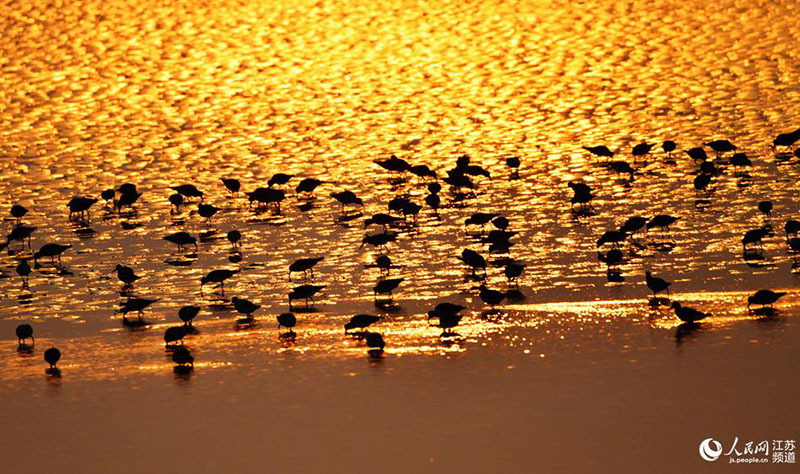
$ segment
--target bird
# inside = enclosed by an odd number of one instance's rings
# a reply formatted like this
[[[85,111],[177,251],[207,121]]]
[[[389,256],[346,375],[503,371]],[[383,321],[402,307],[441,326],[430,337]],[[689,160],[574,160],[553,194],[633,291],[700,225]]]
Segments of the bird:
[[[694,323],[701,320],[711,316],[711,313],[704,313],[695,309],[690,307],[686,307],[682,306],[679,302],[673,302],[671,306],[673,308],[676,315],[679,319],[687,323]]]
[[[392,263],[390,258],[385,255],[381,255],[376,258],[375,265],[381,270],[381,274],[389,274],[392,267]]]
[[[55,369],[57,364],[61,357],[61,353],[56,347],[51,347],[44,352],[44,360],[49,364],[51,369]]]
[[[518,156],[514,156],[506,159],[506,164],[511,170],[511,176],[518,176],[520,165],[521,167],[521,161]]]
[[[630,236],[635,234],[639,232],[644,228],[648,221],[648,218],[639,216],[634,216],[627,219],[619,229],[619,231],[626,234]]]
[[[709,147],[713,150],[719,155],[723,153],[737,150],[737,147],[727,140],[715,140],[703,144]]]
[[[137,191],[134,185],[127,183],[117,188],[120,193],[119,198],[115,200],[114,205],[118,213],[121,213],[123,207],[133,207],[137,200],[141,197],[143,193]]]
[[[800,231],[800,221],[790,219],[785,222],[784,228],[787,241],[789,240],[789,235],[796,237]]]
[[[21,324],[16,327],[15,332],[18,339],[18,346],[21,348],[25,346],[25,342],[29,337],[32,341],[32,345],[35,344],[35,339],[33,335],[33,327],[29,324]]]
[[[662,231],[666,230],[667,232],[670,230],[670,226],[676,222],[680,218],[667,215],[656,215],[647,222],[646,227],[648,231],[652,228],[657,227],[661,229]]]
[[[173,190],[177,192],[186,198],[199,198],[201,202],[203,199],[204,193],[200,191],[197,187],[191,184],[184,184],[182,185],[169,187]]]
[[[21,241],[23,244],[24,249],[24,243],[27,238],[28,242],[28,246],[30,249],[30,242],[32,233],[38,228],[34,227],[21,225],[13,228],[11,232],[7,236],[7,243],[14,241]]]
[[[502,301],[507,296],[503,292],[496,290],[490,289],[483,284],[479,288],[479,296],[482,301],[486,304],[493,308],[502,302]]]
[[[746,153],[741,152],[739,153],[734,153],[730,160],[731,165],[735,168],[752,167],[752,161],[747,157]]]
[[[448,184],[453,188],[459,191],[461,188],[474,189],[475,185],[473,181],[460,170],[449,170],[447,177],[443,178],[443,181]]]
[[[686,154],[695,161],[704,161],[708,159],[708,156],[704,149],[700,147],[696,147],[686,151]]]
[[[675,142],[671,140],[667,140],[662,143],[662,149],[668,156],[668,158],[671,158],[671,153],[676,150],[677,146]]]
[[[492,225],[495,227],[499,230],[506,231],[510,223],[509,219],[502,215],[495,218],[491,221]]]
[[[10,210],[11,216],[16,219],[18,224],[24,216],[29,212],[28,209],[23,206],[18,204],[13,204]]]
[[[18,264],[15,268],[15,272],[22,278],[24,286],[27,287],[29,275],[31,274],[32,270],[29,264],[27,258],[22,258]]]
[[[365,333],[366,345],[372,349],[369,354],[379,354],[383,352],[386,344],[381,334],[370,332]]]
[[[311,277],[313,280],[313,268],[326,257],[323,256],[318,257],[304,258],[298,259],[291,263],[289,267],[289,281],[292,281],[291,277],[292,273],[297,272],[301,272],[304,274],[304,278],[307,279],[309,270],[311,273]]]
[[[759,305],[763,307],[770,307],[782,297],[788,293],[784,292],[776,292],[766,289],[756,291],[752,296],[748,296],[747,302],[748,310],[750,310],[752,305]]]
[[[511,260],[509,260],[504,267],[504,273],[509,283],[514,282],[523,272],[525,268],[525,264]]]
[[[645,156],[648,154],[655,145],[653,144],[648,144],[644,142],[634,146],[632,150],[632,154],[634,157]]]
[[[287,184],[295,175],[291,175],[282,173],[275,173],[268,181],[268,187],[273,187],[271,186],[277,185],[281,186]]]
[[[381,320],[383,317],[367,314],[357,314],[352,316],[348,322],[344,324],[345,334],[349,331],[353,329],[364,329],[370,326],[374,323]]]
[[[762,201],[758,203],[758,209],[767,219],[771,218],[771,214],[773,209],[773,205],[771,201],[767,200],[766,201]]]
[[[710,184],[712,179],[712,175],[703,173],[697,175],[694,180],[693,183],[694,188],[699,191],[705,190]]]
[[[501,214],[496,213],[476,212],[466,219],[464,223],[465,227],[472,225],[484,227],[488,223],[500,215]]]
[[[584,146],[583,148],[591,153],[596,156],[601,157],[605,157],[610,158],[614,156],[615,152],[612,152],[607,146],[602,145],[589,147]]]
[[[389,214],[383,213],[378,213],[364,220],[364,228],[374,224],[383,226],[385,231],[386,227],[397,223],[405,219],[399,217],[393,216]]]
[[[172,354],[172,359],[179,367],[183,367],[187,366],[193,367],[194,358],[188,349],[182,346],[175,349]]]
[[[241,242],[242,235],[240,231],[233,229],[235,230],[228,231],[226,235],[227,239],[231,244],[234,247],[238,247],[240,244],[240,240]]]
[[[431,178],[435,180],[438,179],[436,172],[426,165],[417,165],[409,167],[408,171],[417,176],[421,178]]]
[[[278,189],[260,187],[251,192],[245,192],[245,195],[248,196],[249,205],[252,206],[253,201],[257,203],[257,208],[266,207],[273,205],[279,212],[281,203],[285,198],[285,191]]]
[[[106,202],[106,206],[108,206],[108,201],[113,201],[116,195],[116,193],[114,189],[106,189],[101,192],[101,198]]]
[[[85,212],[87,219],[89,215],[89,209],[99,200],[95,198],[87,198],[78,196],[72,198],[67,205],[69,209],[69,219],[72,220],[76,213],[81,218],[83,218]]]
[[[672,283],[665,280],[661,278],[652,276],[651,271],[645,271],[646,286],[653,292],[653,297],[656,298],[656,294],[663,291],[666,291],[669,297],[669,288]]]
[[[332,193],[331,196],[341,204],[341,211],[344,212],[346,206],[358,206],[365,207],[362,199],[357,197],[356,194],[351,191],[346,190],[341,192]]]
[[[621,264],[624,260],[624,255],[622,251],[618,248],[612,248],[605,254],[598,251],[598,260],[606,264],[608,268],[616,267]]]
[[[177,245],[179,250],[184,249],[186,245],[194,245],[196,252],[198,248],[197,243],[197,239],[186,232],[181,231],[173,234],[166,235],[163,239]]]
[[[292,301],[297,300],[304,300],[307,307],[309,301],[313,301],[314,295],[326,287],[323,285],[310,285],[306,284],[304,285],[298,286],[291,290],[288,295],[289,303],[289,308],[292,312]]]
[[[34,264],[37,265],[38,259],[45,257],[49,257],[53,263],[57,257],[59,265],[61,262],[61,254],[73,246],[70,244],[66,244],[66,245],[54,243],[49,243],[42,246],[39,250],[35,252],[33,256],[34,260]]]
[[[184,325],[188,326],[192,326],[194,318],[198,315],[201,308],[197,306],[188,305],[180,308],[178,314],[179,319],[184,322]]]
[[[120,304],[120,308],[119,312],[123,313],[123,319],[127,318],[127,313],[136,311],[140,319],[141,319],[144,310],[152,304],[160,300],[157,299],[130,298],[124,302]]]
[[[373,288],[374,296],[376,301],[379,294],[388,294],[390,300],[394,299],[392,293],[404,280],[403,278],[396,278],[394,279],[388,279],[380,280]]]
[[[290,335],[294,333],[292,329],[296,326],[297,321],[295,315],[292,313],[288,312],[279,314],[276,318],[278,323],[278,331],[282,327],[286,327],[289,331]]]
[[[611,243],[613,247],[618,247],[620,243],[626,240],[627,234],[623,232],[614,230],[610,230],[605,232],[597,241],[597,247],[601,247],[606,243]]]
[[[218,269],[210,271],[206,276],[201,278],[201,291],[203,286],[209,283],[219,283],[223,294],[224,294],[224,281],[230,278],[236,274],[240,272],[240,270]]]
[[[249,300],[236,297],[233,297],[232,300],[234,307],[238,313],[245,314],[248,318],[252,318],[252,313],[259,309],[261,306],[250,301]]]
[[[429,319],[436,318],[440,321],[436,326],[444,330],[443,331],[440,336],[443,337],[452,333],[452,329],[459,324],[463,317],[464,316],[456,313],[440,312],[435,310],[429,311],[428,315]]]
[[[224,185],[229,192],[233,195],[239,192],[241,188],[241,184],[238,179],[230,178],[222,178],[221,180]]]
[[[571,181],[567,184],[572,190],[574,194],[571,200],[572,209],[574,210],[575,204],[580,204],[583,210],[594,197],[592,193],[592,189],[587,185],[583,183],[576,183]]]
[[[179,342],[183,346],[183,339],[186,335],[187,332],[185,326],[174,326],[166,329],[163,338],[165,342],[165,346],[169,347]]]
[[[298,184],[295,190],[298,193],[304,193],[310,196],[318,186],[323,182],[314,178],[305,178]]]
[[[466,265],[471,268],[472,274],[474,277],[477,269],[482,269],[485,277],[486,271],[486,259],[476,252],[470,249],[464,249],[461,255],[456,257]]]
[[[119,264],[117,264],[114,269],[116,273],[119,280],[127,286],[131,285],[136,281],[142,277],[135,275],[134,270],[130,267]]]
[[[762,228],[747,230],[742,238],[743,250],[745,253],[750,245],[757,244],[759,248],[763,248],[763,238],[768,235],[768,231]]]
[[[794,145],[800,138],[800,129],[798,129],[788,133],[782,133],[776,136],[773,142],[772,148],[774,149],[778,146],[790,147]]]
[[[202,217],[204,217],[208,222],[220,209],[210,204],[199,203],[198,206],[198,214]]]
[[[394,242],[397,238],[398,234],[394,232],[382,232],[384,233],[372,234],[367,234],[362,240],[361,246],[358,248],[362,248],[366,244],[372,245],[374,247],[381,247],[388,252],[388,248],[386,244],[390,242]]]
[[[634,177],[635,170],[631,166],[631,165],[624,161],[610,161],[609,165],[611,169],[619,174],[629,174],[629,180],[632,181]]]
[[[411,166],[407,161],[403,160],[392,154],[389,159],[381,160],[375,160],[374,163],[378,165],[382,168],[388,171],[399,173],[403,173],[409,170]]]
[[[182,195],[178,193],[175,193],[170,195],[168,199],[171,205],[170,210],[171,214],[179,212],[180,206],[184,203],[184,199]]]

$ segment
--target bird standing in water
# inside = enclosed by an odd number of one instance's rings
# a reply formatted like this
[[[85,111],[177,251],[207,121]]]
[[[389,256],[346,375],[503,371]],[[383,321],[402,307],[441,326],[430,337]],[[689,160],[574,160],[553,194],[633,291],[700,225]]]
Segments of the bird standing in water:
[[[33,335],[33,327],[29,324],[22,324],[17,326],[15,332],[18,339],[18,347],[21,348],[25,347],[25,340],[30,338],[32,342],[31,347],[35,344],[35,339]]]

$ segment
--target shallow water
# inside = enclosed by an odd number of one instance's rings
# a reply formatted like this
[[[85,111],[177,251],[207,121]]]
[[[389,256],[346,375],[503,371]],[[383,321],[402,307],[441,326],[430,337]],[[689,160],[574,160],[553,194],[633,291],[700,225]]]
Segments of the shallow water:
[[[4,427],[0,452],[8,469],[96,472],[188,468],[197,472],[330,469],[356,471],[588,471],[601,467],[626,472],[704,469],[696,447],[703,438],[779,439],[796,437],[798,301],[793,260],[783,239],[783,221],[800,218],[796,197],[798,159],[769,147],[775,135],[800,127],[799,67],[793,2],[722,1],[450,2],[154,2],[4,2],[0,105],[0,185],[6,209],[14,202],[28,207],[34,250],[48,242],[70,243],[61,271],[43,265],[24,289],[13,269],[24,252],[16,242],[0,262],[0,329],[7,352],[0,360]],[[439,217],[426,207],[390,247],[394,276],[403,277],[392,312],[374,307],[371,289],[381,274],[370,266],[379,252],[360,247],[363,219],[344,220],[329,193],[349,188],[365,200],[364,215],[387,211],[388,200],[405,193],[420,204],[427,192],[417,177],[400,183],[371,161],[393,154],[444,174],[464,152],[490,171],[493,179],[479,178],[476,194],[461,200],[444,185]],[[487,313],[457,256],[467,246],[489,257],[487,247],[465,233],[464,219],[476,210],[503,213],[517,233],[509,255],[528,264],[519,286],[526,297]],[[681,151],[721,137],[732,140],[755,164],[746,174],[728,167],[707,193],[697,193],[692,185],[698,166],[679,151],[672,162],[659,148],[635,163],[628,150],[640,141],[676,140]],[[674,248],[653,230],[640,247],[625,246],[624,283],[609,283],[595,246],[598,237],[632,215],[679,215],[670,233]],[[246,191],[262,185],[276,172],[323,180],[310,209],[291,191],[279,214],[252,212],[243,196],[229,197],[219,178],[237,177]],[[314,282],[326,286],[310,312],[298,312],[297,338],[279,339],[273,316],[287,310],[287,266],[296,258],[323,255]],[[133,214],[118,216],[95,204],[88,227],[68,222],[65,203],[74,195],[90,195],[132,181],[144,193]],[[204,307],[186,344],[197,358],[193,375],[175,376],[161,337],[187,303]],[[697,328],[682,327],[669,309],[650,307],[643,275],[646,268],[672,282],[671,297],[714,314]],[[131,266],[141,278],[127,294],[160,300],[145,311],[146,328],[128,330],[116,311],[125,297],[112,269],[118,262]],[[370,358],[362,341],[343,335],[342,323],[361,311],[386,315],[374,328],[388,341],[383,358]],[[221,211],[207,224],[192,204],[171,215],[168,186],[194,182]],[[469,306],[457,337],[441,338],[423,315],[441,300]],[[745,297],[760,288],[790,291],[771,318],[748,314]],[[630,183],[580,147],[605,143],[638,170]],[[595,188],[594,216],[571,214],[569,180],[583,180]],[[740,236],[767,223],[775,227],[759,260],[743,260]],[[180,230],[216,233],[190,258],[161,237]],[[255,328],[237,330],[231,295],[261,303]],[[221,294],[209,286],[200,291],[200,278],[214,268],[241,269]],[[25,320],[33,324],[38,343],[32,354],[16,352],[13,328]],[[52,344],[62,349],[61,378],[45,377],[41,352]],[[489,266],[487,285],[507,289],[502,269]],[[504,159],[518,154],[523,161],[518,179],[511,179]],[[245,236],[237,254],[224,237],[235,227]],[[755,206],[767,198],[776,206],[768,223]]]

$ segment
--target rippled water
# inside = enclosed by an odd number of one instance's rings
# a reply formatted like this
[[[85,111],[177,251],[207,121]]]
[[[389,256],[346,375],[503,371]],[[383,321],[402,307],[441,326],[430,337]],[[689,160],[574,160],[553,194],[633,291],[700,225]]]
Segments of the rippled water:
[[[29,207],[34,249],[48,242],[70,243],[61,271],[46,266],[34,271],[26,289],[13,270],[22,255],[16,242],[0,262],[0,330],[8,350],[0,360],[1,399],[33,416],[6,407],[0,417],[13,425],[51,421],[47,441],[74,425],[86,429],[83,436],[63,441],[45,467],[106,444],[93,427],[122,405],[147,408],[109,417],[115,434],[169,443],[192,432],[206,455],[179,463],[158,447],[128,465],[132,473],[149,462],[212,472],[223,460],[243,471],[262,464],[287,470],[368,469],[338,452],[352,451],[390,471],[427,470],[591,470],[594,458],[620,470],[700,468],[696,444],[707,436],[765,438],[794,435],[799,420],[789,401],[800,388],[788,369],[797,363],[797,277],[781,231],[785,219],[800,218],[796,195],[798,159],[770,148],[774,135],[800,127],[795,5],[791,1],[517,2],[158,2],[4,2],[0,115],[0,187],[6,216],[13,202]],[[392,312],[374,307],[371,290],[381,273],[371,266],[378,252],[360,247],[363,219],[343,220],[331,192],[351,189],[365,200],[365,215],[387,211],[387,201],[402,194],[421,204],[427,190],[419,178],[399,182],[371,161],[393,154],[444,174],[464,152],[491,172],[493,179],[479,178],[476,194],[460,200],[445,184],[438,217],[427,206],[390,247],[394,275],[403,277]],[[503,213],[517,233],[509,255],[528,264],[520,283],[525,298],[488,315],[456,255],[468,247],[489,256],[487,247],[465,233],[463,220],[477,210]],[[594,244],[603,231],[617,227],[630,215],[679,215],[671,231],[675,248],[625,246],[624,283],[609,283]],[[682,151],[722,137],[733,141],[755,164],[745,175],[728,167],[705,194],[691,186],[699,167],[679,151],[672,161],[657,147],[647,159],[632,160],[631,146],[674,139]],[[262,185],[277,172],[324,181],[310,209],[291,191],[279,215],[253,212],[242,196],[230,197],[219,178],[237,177],[246,191]],[[278,338],[273,316],[287,310],[287,266],[296,258],[323,255],[314,283],[326,285],[312,312],[301,312],[294,342]],[[187,342],[197,360],[195,374],[171,382],[172,364],[160,338],[186,303],[204,307]],[[88,227],[68,222],[66,204],[75,195],[93,196],[129,181],[143,192],[134,214],[118,216],[96,203]],[[643,273],[647,269],[673,282],[672,297],[715,314],[697,329],[681,327],[669,309],[649,307]],[[226,294],[261,303],[256,328],[237,330],[232,306],[199,279],[214,268],[242,269],[226,286]],[[386,314],[376,327],[388,342],[384,358],[370,359],[362,341],[343,336],[342,323],[359,311]],[[207,224],[192,204],[171,215],[168,186],[194,182],[221,211]],[[442,340],[422,315],[445,299],[469,306],[457,337]],[[768,198],[775,206],[763,259],[744,261],[740,241],[744,231],[767,224],[755,206]],[[774,317],[760,318],[746,312],[745,297],[760,287],[789,290]],[[123,326],[116,310],[127,294],[160,300],[144,312],[150,326],[134,331]],[[630,183],[581,148],[605,143],[638,170]],[[215,233],[189,260],[161,237],[180,230]],[[595,188],[594,216],[571,214],[569,180],[583,180]],[[44,379],[41,351],[53,343],[63,351],[62,379]],[[75,467],[100,472],[133,449],[120,444]],[[15,353],[14,326],[32,321],[38,341],[33,354]],[[143,277],[125,295],[111,270],[120,262]],[[21,429],[1,449],[18,450],[40,430]],[[501,268],[489,267],[487,285],[507,289]],[[244,234],[239,255],[223,236],[234,227]],[[512,179],[504,159],[517,155],[523,160],[518,179]],[[182,428],[161,429],[153,424],[179,412]],[[562,449],[572,439],[587,454],[570,460]],[[263,437],[276,451],[251,453]],[[744,400],[763,399],[765,405],[748,413]],[[225,442],[202,433],[210,427],[227,435]],[[657,244],[663,238],[653,231],[644,243]]]

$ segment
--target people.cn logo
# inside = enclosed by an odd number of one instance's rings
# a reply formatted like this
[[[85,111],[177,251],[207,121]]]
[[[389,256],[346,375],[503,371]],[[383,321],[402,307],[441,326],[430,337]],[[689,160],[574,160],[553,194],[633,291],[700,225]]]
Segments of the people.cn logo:
[[[699,448],[699,453],[702,458],[706,461],[711,462],[715,461],[719,458],[722,453],[722,447],[721,443],[717,441],[712,438],[707,438],[700,443]]]

